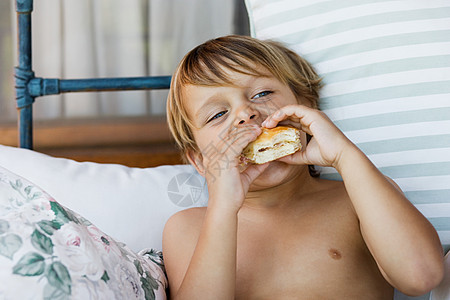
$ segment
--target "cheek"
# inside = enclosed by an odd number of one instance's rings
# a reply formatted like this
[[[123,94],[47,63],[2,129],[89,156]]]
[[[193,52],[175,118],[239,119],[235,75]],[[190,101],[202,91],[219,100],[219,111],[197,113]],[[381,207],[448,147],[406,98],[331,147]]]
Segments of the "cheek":
[[[301,104],[302,102],[295,97],[293,93],[289,92],[288,92],[281,94],[276,98],[270,101],[260,104],[262,105],[258,108],[262,116],[266,117],[271,114],[283,107],[288,105],[297,104]]]
[[[204,152],[207,147],[208,143],[208,139],[204,137],[206,136],[205,135],[201,133],[195,133],[194,135],[194,139],[197,145],[200,152],[204,153]]]
[[[267,117],[287,104],[282,101],[269,101],[259,105],[257,108],[260,115],[261,122],[265,120]]]
[[[217,153],[217,148],[220,144],[221,140],[221,134],[216,132],[196,132],[198,133],[194,134],[194,138],[199,149],[203,156],[209,156],[214,155],[216,151]]]

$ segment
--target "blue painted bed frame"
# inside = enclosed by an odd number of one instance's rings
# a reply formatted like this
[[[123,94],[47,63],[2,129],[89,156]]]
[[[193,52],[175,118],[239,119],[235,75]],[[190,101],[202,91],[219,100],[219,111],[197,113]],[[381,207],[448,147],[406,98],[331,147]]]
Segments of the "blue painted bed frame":
[[[32,69],[32,41],[31,16],[33,9],[33,0],[16,0],[16,6],[18,30],[18,61],[19,65],[15,68],[15,80],[16,104],[19,111],[18,123],[19,129],[19,147],[24,148],[33,149],[33,124],[32,105],[37,97],[48,95],[52,95],[69,92],[104,91],[131,90],[160,89],[169,89],[171,77],[167,76],[133,77],[111,78],[75,79],[62,79],[44,78],[36,77]]]

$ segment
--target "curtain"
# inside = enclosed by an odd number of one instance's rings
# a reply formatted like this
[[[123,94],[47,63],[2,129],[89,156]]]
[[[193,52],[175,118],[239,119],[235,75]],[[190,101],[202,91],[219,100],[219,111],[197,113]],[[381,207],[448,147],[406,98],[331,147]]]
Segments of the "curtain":
[[[241,1],[204,0],[40,0],[34,2],[33,23],[33,66],[36,76],[47,78],[75,78],[143,76],[154,75],[171,75],[179,61],[186,52],[198,44],[208,39],[223,35],[242,32],[242,26],[236,27],[236,17],[242,8]],[[73,93],[37,98],[34,108],[35,119],[84,118],[93,118],[117,116],[143,116],[164,114],[167,91],[129,91],[125,92]]]
[[[15,23],[11,17],[13,14],[13,7],[9,1],[0,1],[0,124],[6,121],[10,121],[16,119],[16,112],[14,98],[15,100],[14,91],[14,79],[13,75],[14,71],[14,60],[13,60],[15,48],[13,44],[13,36],[12,29],[15,25]]]

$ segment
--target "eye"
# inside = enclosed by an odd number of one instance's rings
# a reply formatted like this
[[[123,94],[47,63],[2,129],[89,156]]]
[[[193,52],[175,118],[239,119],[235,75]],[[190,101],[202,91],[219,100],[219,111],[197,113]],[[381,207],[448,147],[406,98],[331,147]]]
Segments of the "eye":
[[[261,92],[252,97],[253,100],[256,100],[269,95],[273,93],[272,91],[265,91]]]
[[[219,118],[227,113],[227,111],[222,111],[216,114],[211,118],[206,122],[208,123],[218,118]]]

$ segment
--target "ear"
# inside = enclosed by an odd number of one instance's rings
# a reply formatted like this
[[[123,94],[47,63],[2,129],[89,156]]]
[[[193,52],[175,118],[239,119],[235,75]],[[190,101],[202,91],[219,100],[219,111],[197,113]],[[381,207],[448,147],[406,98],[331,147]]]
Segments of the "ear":
[[[205,177],[205,168],[203,164],[203,158],[201,153],[192,149],[188,149],[190,150],[186,150],[186,157],[192,166],[194,166],[194,167],[201,176]]]

